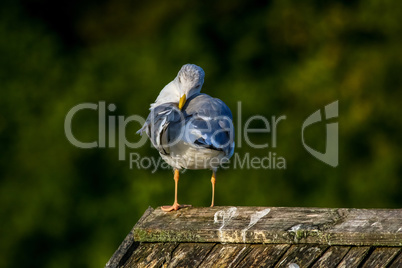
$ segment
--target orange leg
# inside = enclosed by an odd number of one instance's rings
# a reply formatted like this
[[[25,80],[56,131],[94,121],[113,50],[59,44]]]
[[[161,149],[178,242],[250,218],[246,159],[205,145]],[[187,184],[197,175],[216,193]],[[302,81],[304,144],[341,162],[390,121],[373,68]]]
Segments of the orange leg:
[[[162,206],[161,209],[166,212],[169,212],[175,210],[175,211],[181,208],[188,207],[192,206],[190,205],[180,205],[177,200],[178,185],[179,177],[179,170],[175,169],[174,172],[175,190],[175,198],[174,202],[172,206]]]
[[[211,178],[212,190],[212,198],[211,207],[214,207],[214,195],[215,189],[216,177],[216,173],[214,170]]]

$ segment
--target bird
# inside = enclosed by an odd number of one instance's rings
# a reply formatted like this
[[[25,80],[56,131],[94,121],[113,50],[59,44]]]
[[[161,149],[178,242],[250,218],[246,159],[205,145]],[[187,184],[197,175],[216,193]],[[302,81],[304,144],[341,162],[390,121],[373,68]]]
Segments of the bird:
[[[208,169],[212,170],[211,182],[212,186],[212,196],[211,207],[214,206],[216,175],[217,170],[222,163],[228,163],[234,152],[235,145],[234,138],[233,116],[228,106],[221,100],[200,92],[204,82],[205,73],[202,68],[194,64],[186,64],[181,67],[176,77],[161,90],[154,103],[150,104],[150,112],[141,129],[136,132],[142,135],[145,131],[153,146],[159,151],[160,157],[174,169],[175,193],[173,206],[162,206],[161,209],[167,212],[174,211],[191,205],[179,205],[177,196],[180,171],[184,169]]]

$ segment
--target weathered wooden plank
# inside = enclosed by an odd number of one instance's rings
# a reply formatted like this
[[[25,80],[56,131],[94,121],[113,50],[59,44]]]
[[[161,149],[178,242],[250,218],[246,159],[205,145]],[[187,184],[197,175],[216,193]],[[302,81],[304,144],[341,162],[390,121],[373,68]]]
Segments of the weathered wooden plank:
[[[279,268],[282,267],[286,267],[286,268],[294,266],[295,267],[307,267],[313,263],[329,246],[323,245],[304,245],[293,245],[285,254],[281,259],[275,266]]]
[[[277,263],[280,258],[286,251],[286,250],[290,248],[290,245],[284,244],[278,244],[274,245],[273,244],[269,245],[253,245],[250,247],[251,251],[244,258],[239,264],[236,268],[264,267],[273,267]]]
[[[362,245],[385,246],[402,246],[402,209],[339,209],[339,213],[345,213],[344,219],[337,224],[334,225],[328,232],[332,235],[337,237],[335,243],[342,244],[342,239],[347,239],[349,245]]]
[[[132,267],[133,265],[144,261],[144,259],[152,253],[152,251],[156,244],[154,243],[141,243],[140,245],[130,257],[124,265],[125,268]]]
[[[167,213],[156,208],[143,222],[134,228],[134,237],[136,241],[149,242],[195,242],[250,243],[273,243],[277,244],[300,243],[336,245],[362,245],[385,246],[402,246],[402,209],[387,210],[383,209],[329,209],[321,208],[237,207],[215,207],[213,208],[188,208],[173,212]]]
[[[177,243],[141,243],[137,249],[133,253],[127,261],[122,267],[124,268],[143,267],[151,268],[152,267],[161,267],[164,263],[168,263],[170,260],[172,251],[177,247]]]
[[[346,255],[338,266],[340,268],[358,267],[358,265],[362,262],[369,251],[370,247],[352,247]]]
[[[347,253],[350,249],[350,247],[346,246],[332,246],[316,261],[312,267],[315,268],[324,268],[337,267],[337,266]]]
[[[376,268],[386,267],[394,258],[400,251],[401,250],[400,248],[384,247],[381,247],[377,248],[371,253],[369,257],[364,263],[362,267],[363,268],[373,268],[378,267]]]
[[[107,268],[117,268],[122,266],[125,262],[131,255],[138,246],[140,242],[135,242],[133,238],[133,233],[135,226],[133,228],[125,238],[118,248],[112,256],[105,266]],[[148,207],[148,208],[142,216],[137,223],[137,225],[139,224],[152,213],[154,209],[150,207]]]
[[[397,255],[390,265],[389,268],[398,268],[402,267],[402,252],[400,252],[399,255]]]
[[[250,245],[246,244],[217,244],[208,255],[206,259],[200,264],[200,267],[236,267],[241,261],[251,250]]]
[[[216,244],[212,243],[181,243],[174,251],[171,259],[168,265],[169,268],[188,267],[198,267],[202,261],[206,258],[207,255]]]

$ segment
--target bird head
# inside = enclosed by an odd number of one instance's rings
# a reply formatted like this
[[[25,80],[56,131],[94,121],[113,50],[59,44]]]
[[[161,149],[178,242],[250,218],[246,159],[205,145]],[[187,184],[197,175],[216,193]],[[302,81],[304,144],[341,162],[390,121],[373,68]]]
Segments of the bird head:
[[[202,86],[204,82],[205,73],[203,69],[197,65],[191,64],[187,64],[182,66],[176,78],[176,81],[178,85],[179,92],[180,98],[179,105],[178,105],[181,110],[186,101],[190,97],[195,94],[200,93]]]
[[[170,103],[168,102],[178,103],[179,109],[182,109],[186,102],[191,96],[200,92],[203,84],[205,75],[204,70],[200,67],[196,65],[192,64],[187,64],[182,66],[175,79],[165,86],[159,94],[155,102],[151,105],[150,109],[154,109],[153,108],[164,103]]]

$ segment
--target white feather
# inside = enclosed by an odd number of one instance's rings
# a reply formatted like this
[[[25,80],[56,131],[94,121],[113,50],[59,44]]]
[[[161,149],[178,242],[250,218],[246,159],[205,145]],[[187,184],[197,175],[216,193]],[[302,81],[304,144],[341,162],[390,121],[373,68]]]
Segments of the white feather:
[[[174,79],[162,89],[154,103],[153,102],[150,106],[150,110],[157,106],[161,105],[161,104],[170,102],[177,103],[179,102],[181,95],[180,96],[180,91],[177,79]]]

